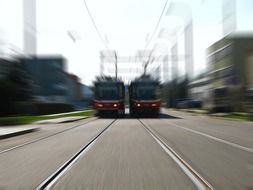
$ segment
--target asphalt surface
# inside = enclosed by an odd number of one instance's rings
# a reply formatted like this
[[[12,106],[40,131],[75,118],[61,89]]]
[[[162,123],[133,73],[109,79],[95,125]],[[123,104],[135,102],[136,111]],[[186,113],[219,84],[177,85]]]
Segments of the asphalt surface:
[[[81,160],[65,175],[55,187],[54,189],[83,189],[84,186],[87,189],[102,190],[100,189],[116,190],[120,189],[123,190],[134,189],[138,190],[169,189],[194,189],[192,182],[187,177],[179,168],[176,164],[142,127],[139,121],[135,119],[123,119],[117,121],[112,127]]]
[[[145,130],[137,119],[123,118],[115,121],[85,154],[80,157],[54,185],[54,189],[178,189],[196,189],[193,183],[177,164]],[[212,118],[207,116],[169,110],[164,110],[159,118],[140,118],[142,122],[161,136],[165,142],[195,170],[216,189],[242,189],[249,190],[253,189],[253,122],[234,121]],[[74,154],[90,141],[94,136],[112,122],[113,118],[93,120],[94,118],[69,123],[43,126],[39,131],[7,139],[0,140],[0,152],[15,146],[40,138],[47,137],[41,140],[0,154],[0,189],[33,189],[54,172]],[[66,129],[65,132],[57,133]]]
[[[35,132],[20,135],[11,137],[12,138],[1,139],[0,144],[0,152],[9,148],[16,146],[33,141],[37,139],[43,138],[48,136],[51,135],[59,133],[66,130],[66,131],[72,128],[78,127],[79,126],[97,119],[98,118],[88,118],[84,120],[79,120],[75,122],[68,123],[52,124],[46,124],[48,125],[43,124],[39,124],[27,125],[29,126],[37,128],[39,130],[33,131]]]
[[[113,120],[111,119],[101,119],[101,120],[89,123],[69,131],[35,143],[27,145],[9,152],[4,153],[0,155],[0,189],[33,189],[37,187],[42,181],[50,175],[58,168],[85,144],[94,136],[107,125]]]

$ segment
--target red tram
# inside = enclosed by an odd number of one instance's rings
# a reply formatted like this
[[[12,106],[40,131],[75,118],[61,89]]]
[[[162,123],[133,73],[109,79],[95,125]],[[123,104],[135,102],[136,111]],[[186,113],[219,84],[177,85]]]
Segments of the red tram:
[[[97,111],[97,115],[101,116],[106,115],[117,115],[121,116],[124,115],[125,111],[124,98],[125,91],[124,87],[124,83],[120,81],[103,81],[99,82],[95,82],[95,94],[93,104],[94,109]]]
[[[130,110],[130,115],[132,116],[143,115],[147,115],[156,117],[159,116],[160,112],[161,103],[160,92],[160,85],[158,81],[150,79],[139,79],[132,82],[131,82],[129,90]]]

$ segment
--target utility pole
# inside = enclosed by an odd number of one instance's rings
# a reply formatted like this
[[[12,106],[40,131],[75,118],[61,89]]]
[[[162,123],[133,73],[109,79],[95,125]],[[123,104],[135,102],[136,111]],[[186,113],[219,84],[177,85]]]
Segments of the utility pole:
[[[116,81],[118,78],[118,69],[117,64],[118,60],[116,51],[114,51],[115,61],[115,75]]]

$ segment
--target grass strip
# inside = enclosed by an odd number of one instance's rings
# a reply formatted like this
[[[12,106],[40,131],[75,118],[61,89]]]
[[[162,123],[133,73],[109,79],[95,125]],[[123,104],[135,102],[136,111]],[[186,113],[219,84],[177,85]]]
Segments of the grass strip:
[[[215,116],[217,117],[221,117],[229,119],[243,120],[246,121],[253,121],[253,116],[249,115],[234,114],[227,114],[229,115]]]
[[[4,126],[11,125],[20,125],[29,124],[38,121],[43,120],[54,119],[66,117],[82,116],[86,116],[89,117],[94,116],[95,112],[94,110],[88,110],[84,111],[83,111],[75,113],[66,113],[58,115],[54,115],[50,116],[51,115],[42,116],[44,115],[36,116],[22,116],[4,117],[0,117],[0,125],[6,125]]]

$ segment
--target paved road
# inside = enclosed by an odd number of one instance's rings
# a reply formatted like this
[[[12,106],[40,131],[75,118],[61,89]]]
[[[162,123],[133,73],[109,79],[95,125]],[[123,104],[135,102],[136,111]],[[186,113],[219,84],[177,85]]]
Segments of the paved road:
[[[180,169],[176,164],[141,126],[140,122],[135,119],[123,119],[117,121],[112,127],[82,159],[65,175],[55,187],[55,189],[81,189],[85,186],[85,189],[103,190],[101,189],[116,190],[120,189],[123,190],[132,190],[175,189],[194,189],[193,183],[188,178]]]
[[[53,188],[57,189],[195,189],[194,184],[172,159],[150,135],[144,129],[137,119],[126,118],[117,120],[113,124],[82,157],[77,160],[73,165],[57,182]],[[249,122],[233,121],[212,118],[200,115],[175,111],[164,110],[160,118],[142,118],[141,121],[162,136],[163,140],[216,189],[243,189],[248,190],[253,189],[253,124]],[[111,123],[114,119],[99,119],[82,125],[86,121],[80,121],[66,124],[50,125],[45,126],[38,132],[4,140],[0,140],[0,150],[12,147],[66,129],[71,129],[64,132],[14,150],[0,154],[0,189],[33,189],[50,175],[100,131],[107,125]],[[73,126],[79,126],[72,129]]]
[[[211,117],[204,115],[199,115],[195,114],[176,111],[169,111],[163,110],[163,112],[173,117],[177,118],[179,119],[171,120],[171,123],[177,124],[177,126],[181,126],[185,127],[202,132],[215,137],[224,139],[225,140],[253,149],[253,122],[241,121],[237,121],[222,119]]]
[[[143,122],[149,125],[165,138],[167,143],[189,163],[217,189],[253,189],[253,151],[252,147],[253,143],[253,124],[249,122],[235,121],[216,119],[205,116],[198,116],[186,113],[174,111],[164,111],[175,119],[143,119]]]
[[[32,133],[29,133],[12,137],[11,138],[1,139],[0,144],[0,152],[9,148],[32,141],[42,138],[65,131],[80,126],[84,124],[92,121],[98,118],[88,118],[84,120],[79,120],[75,122],[66,123],[54,124],[36,124],[31,126],[38,128],[38,130]]]
[[[12,151],[0,154],[0,189],[33,189],[39,185],[42,181],[50,175],[67,160],[94,136],[107,125],[113,120],[111,119],[102,119],[87,124],[52,137],[36,143],[31,144]]]

